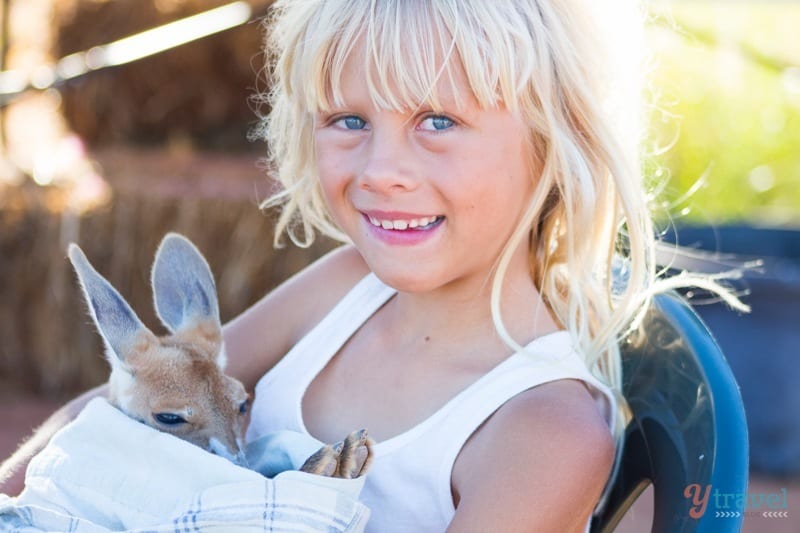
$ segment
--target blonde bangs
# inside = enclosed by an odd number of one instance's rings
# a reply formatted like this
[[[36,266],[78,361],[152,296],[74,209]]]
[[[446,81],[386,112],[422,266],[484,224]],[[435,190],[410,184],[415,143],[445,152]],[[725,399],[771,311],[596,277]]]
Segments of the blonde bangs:
[[[294,95],[312,113],[344,105],[342,81],[345,64],[355,58],[363,62],[363,68],[373,105],[380,109],[405,110],[428,106],[435,110],[443,109],[440,93],[444,83],[460,105],[464,96],[458,92],[456,69],[463,71],[472,94],[482,108],[496,107],[501,102],[514,110],[534,71],[529,51],[536,46],[525,20],[510,3],[460,2],[456,0],[429,2],[402,0],[393,2],[344,0],[340,2],[310,2],[318,5],[304,25],[305,30],[291,43],[282,43],[293,47],[289,55],[293,64],[287,92]]]

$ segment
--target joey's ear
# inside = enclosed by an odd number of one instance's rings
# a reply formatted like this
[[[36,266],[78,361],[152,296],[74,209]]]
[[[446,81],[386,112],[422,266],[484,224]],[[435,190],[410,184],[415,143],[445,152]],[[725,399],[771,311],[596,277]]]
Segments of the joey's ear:
[[[207,262],[194,245],[186,238],[175,233],[169,233],[160,244],[154,262],[152,274],[152,285],[157,314],[167,328],[174,334],[184,328],[196,326],[200,321],[211,320],[214,326],[220,327],[219,308],[214,280]]]
[[[125,300],[111,284],[94,269],[78,246],[74,243],[69,246],[68,252],[69,258],[76,272],[93,320],[105,342],[110,363],[114,365],[115,361],[111,359],[111,351],[120,362],[124,362],[131,350],[142,333],[153,335],[143,324]]]

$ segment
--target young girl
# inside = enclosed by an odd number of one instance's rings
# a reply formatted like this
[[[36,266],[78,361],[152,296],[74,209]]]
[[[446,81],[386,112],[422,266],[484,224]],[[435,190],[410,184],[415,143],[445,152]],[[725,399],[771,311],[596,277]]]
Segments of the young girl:
[[[269,28],[272,91],[265,99],[272,109],[262,128],[283,190],[266,204],[283,206],[276,237],[286,230],[297,244],[310,244],[316,230],[347,243],[285,284],[226,327],[231,373],[256,390],[249,440],[278,429],[292,429],[331,442],[355,428],[366,427],[377,444],[362,499],[372,510],[370,531],[584,531],[609,477],[622,425],[618,400],[621,383],[618,342],[644,309],[654,284],[653,235],[638,160],[638,86],[632,72],[619,70],[614,53],[641,49],[614,34],[632,28],[625,37],[637,40],[636,11],[629,2],[615,2],[616,10],[589,0],[313,0],[277,1]]]
[[[266,204],[283,206],[276,238],[286,231],[297,244],[309,245],[316,230],[347,243],[283,284],[224,328],[229,372],[256,393],[248,439],[281,429],[296,430],[330,443],[363,426],[377,443],[362,499],[373,511],[368,528],[373,532],[472,531],[584,531],[609,479],[623,426],[619,341],[637,322],[657,287],[653,231],[640,171],[638,64],[641,30],[634,0],[278,0],[268,28],[272,90],[265,99],[272,109],[262,128],[283,190]],[[86,399],[73,402],[69,417]]]

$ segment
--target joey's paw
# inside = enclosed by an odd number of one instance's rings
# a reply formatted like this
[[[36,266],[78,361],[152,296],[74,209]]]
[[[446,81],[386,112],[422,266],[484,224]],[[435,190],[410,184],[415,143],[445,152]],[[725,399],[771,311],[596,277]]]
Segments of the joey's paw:
[[[374,443],[367,435],[366,429],[352,432],[344,441],[335,444],[324,446],[314,454],[301,466],[300,471],[329,477],[352,479],[365,474],[372,462],[372,447]]]
[[[375,443],[368,436],[366,430],[362,429],[354,432],[349,435],[342,444],[337,471],[334,477],[345,478],[349,479],[358,477],[366,473],[370,466],[372,461],[372,447]]]
[[[303,472],[334,478],[338,467],[339,456],[341,450],[336,450],[334,445],[325,445],[306,460],[299,470]]]

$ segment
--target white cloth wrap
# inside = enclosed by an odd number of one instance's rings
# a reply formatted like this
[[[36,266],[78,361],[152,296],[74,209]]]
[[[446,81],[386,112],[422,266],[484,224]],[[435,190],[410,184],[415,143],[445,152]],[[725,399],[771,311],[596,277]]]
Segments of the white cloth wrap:
[[[370,510],[357,500],[365,478],[349,480],[328,478],[295,471],[285,471],[270,479],[207,452],[196,446],[132,420],[99,397],[91,401],[75,420],[60,430],[29,464],[24,491],[16,499],[0,493],[0,531],[40,532],[47,531],[88,533],[114,531],[228,531],[363,532]]]

